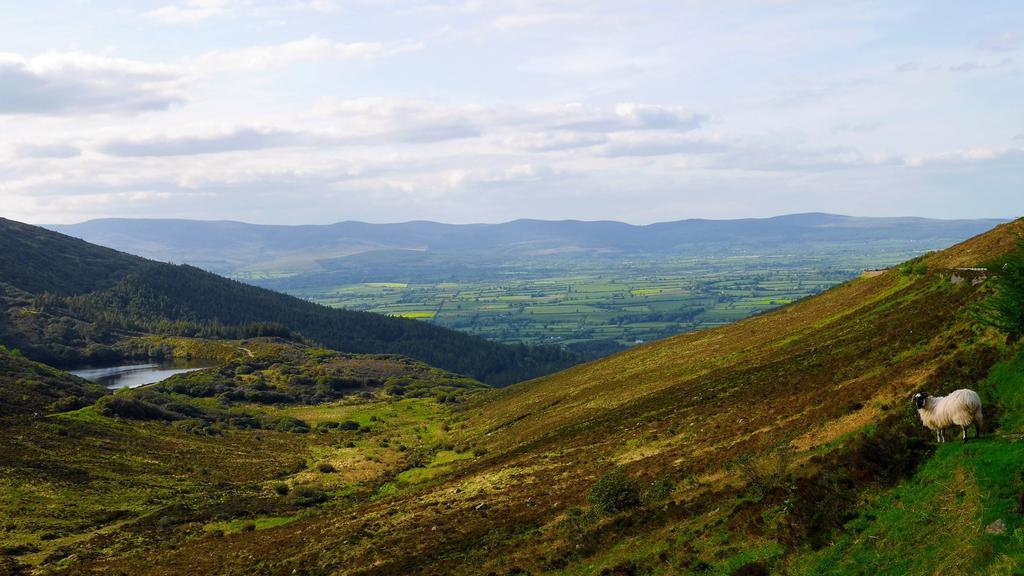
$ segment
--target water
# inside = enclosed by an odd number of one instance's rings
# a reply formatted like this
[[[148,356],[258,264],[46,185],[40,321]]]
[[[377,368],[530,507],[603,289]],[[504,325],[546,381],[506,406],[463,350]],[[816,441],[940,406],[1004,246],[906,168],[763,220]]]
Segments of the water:
[[[180,360],[164,361],[155,363],[123,365],[97,368],[86,368],[71,371],[72,374],[103,385],[110,389],[133,388],[161,381],[174,375],[217,365],[211,361]]]

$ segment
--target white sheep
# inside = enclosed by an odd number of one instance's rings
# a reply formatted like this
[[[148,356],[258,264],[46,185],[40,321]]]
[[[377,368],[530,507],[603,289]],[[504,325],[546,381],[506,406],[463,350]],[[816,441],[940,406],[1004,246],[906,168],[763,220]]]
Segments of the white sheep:
[[[937,442],[945,442],[944,429],[956,425],[962,427],[962,438],[965,443],[967,439],[966,428],[972,425],[975,427],[976,437],[980,437],[980,428],[983,421],[981,400],[977,393],[968,389],[959,389],[943,397],[932,397],[926,394],[918,393],[914,395],[912,401],[917,409],[923,424],[928,428],[936,431]]]

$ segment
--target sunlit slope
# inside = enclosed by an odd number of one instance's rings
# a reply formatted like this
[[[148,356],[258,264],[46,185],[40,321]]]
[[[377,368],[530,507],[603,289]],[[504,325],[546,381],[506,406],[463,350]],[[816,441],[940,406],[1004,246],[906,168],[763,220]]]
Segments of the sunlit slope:
[[[755,563],[776,571],[802,550],[828,545],[837,526],[799,515],[801,510],[841,508],[840,521],[857,512],[857,502],[872,497],[915,470],[884,459],[893,438],[871,436],[908,412],[907,397],[920,388],[937,394],[981,381],[1001,355],[997,337],[974,324],[968,307],[991,291],[986,282],[958,281],[968,273],[953,268],[980,265],[1004,255],[1024,228],[1019,220],[973,240],[874,277],[859,279],[785,308],[718,329],[671,338],[540,379],[491,392],[449,420],[460,441],[475,443],[480,455],[443,476],[339,510],[245,537],[190,540],[175,550],[94,565],[99,570],[114,567],[143,572],[172,574],[187,570],[236,574],[250,573],[253,565],[271,574],[412,574],[629,573],[674,574],[705,571],[722,574]],[[587,494],[595,480],[620,465],[644,486],[656,478],[667,478],[674,488],[666,499],[584,522],[573,520],[574,507],[588,508]],[[799,489],[754,496],[742,462],[773,463],[784,448],[793,451],[789,483]],[[913,421],[896,439],[916,434],[928,438]],[[859,453],[863,468],[842,468]],[[834,487],[816,487],[834,477],[847,478]],[[834,488],[842,500],[819,502]]]

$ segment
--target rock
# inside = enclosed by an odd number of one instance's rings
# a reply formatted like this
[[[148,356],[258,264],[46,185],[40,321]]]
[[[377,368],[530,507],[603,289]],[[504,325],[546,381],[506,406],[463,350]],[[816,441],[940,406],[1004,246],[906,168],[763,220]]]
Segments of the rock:
[[[998,519],[993,522],[986,528],[986,532],[992,534],[1002,534],[1006,532],[1006,527],[1005,523],[1002,519]]]
[[[486,503],[481,502],[473,509],[477,510],[481,510],[485,508],[486,508]]]

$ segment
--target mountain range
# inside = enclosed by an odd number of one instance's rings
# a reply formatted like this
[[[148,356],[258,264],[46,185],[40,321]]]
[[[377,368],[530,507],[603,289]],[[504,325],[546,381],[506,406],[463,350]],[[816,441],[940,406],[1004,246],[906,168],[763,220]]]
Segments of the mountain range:
[[[762,251],[819,243],[850,242],[914,242],[930,246],[945,246],[980,233],[1005,220],[938,220],[919,218],[866,218],[817,213],[806,213],[758,219],[718,220],[695,219],[640,225],[611,221],[563,221],[519,220],[498,224],[446,224],[424,221],[389,224],[341,222],[335,224],[291,226],[249,224],[240,222],[161,219],[99,219],[76,224],[46,226],[50,229],[94,243],[160,261],[186,263],[227,276],[251,273],[295,274],[335,270],[347,264],[345,258],[364,253],[406,251],[436,255],[443,260],[453,257],[482,257],[490,263],[508,258],[572,256],[576,255],[617,257],[643,255],[689,254],[718,254],[736,251]]]

